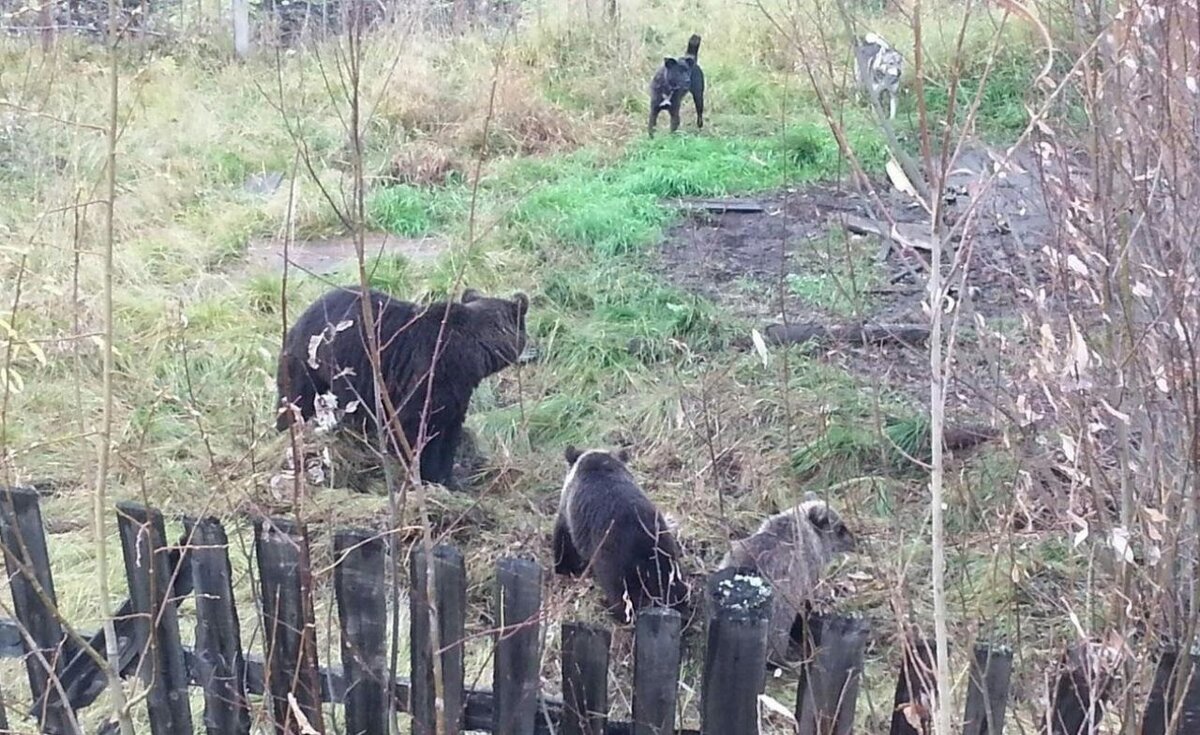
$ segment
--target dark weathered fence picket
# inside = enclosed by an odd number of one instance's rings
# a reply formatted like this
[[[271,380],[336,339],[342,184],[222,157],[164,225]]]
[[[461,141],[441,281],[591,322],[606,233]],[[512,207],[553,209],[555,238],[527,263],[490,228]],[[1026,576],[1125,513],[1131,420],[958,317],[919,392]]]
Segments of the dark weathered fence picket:
[[[302,730],[300,716],[306,719],[310,727],[320,733],[325,732],[321,709],[322,695],[318,666],[312,595],[312,582],[306,529],[284,519],[260,519],[255,522],[256,553],[260,575],[267,675],[276,729],[280,735],[299,735]],[[294,698],[299,714],[293,711],[288,695]]]
[[[865,646],[871,628],[865,619],[841,616],[827,617],[810,616],[805,627],[806,663],[802,668],[798,687],[796,716],[800,735],[846,735],[852,731],[857,695],[861,680]]]
[[[1089,641],[1069,646],[1060,660],[1059,670],[1049,708],[1050,730],[1053,735],[1097,735],[1103,717],[1105,700],[1110,683],[1100,667],[1093,666],[1093,656],[1097,654]],[[1093,671],[1101,674],[1101,681],[1093,681]]]
[[[424,549],[418,544],[410,556],[410,588],[411,707],[414,735],[457,735],[462,731],[464,711],[465,663],[463,647],[465,635],[467,581],[464,558],[459,550],[447,545],[438,545],[433,548],[435,597],[431,607],[427,592],[427,564]],[[434,685],[434,663],[435,647],[432,634],[430,613],[435,613],[438,625],[438,640],[436,648],[441,651],[442,692],[446,733],[437,733],[436,689]]]
[[[604,735],[607,721],[608,703],[608,665],[611,634],[609,630],[580,623],[564,623],[562,627],[561,658],[563,702],[561,730],[564,735]]]
[[[772,601],[769,587],[758,577],[737,569],[727,569],[713,575],[709,580],[707,601],[711,605],[701,699],[701,732],[705,735],[721,735],[728,733],[757,732],[758,698],[763,689],[766,673],[768,623]]]
[[[1142,722],[1141,735],[1183,735],[1200,731],[1200,657],[1194,655],[1186,656],[1181,660],[1176,650],[1168,648],[1161,652]],[[1178,701],[1179,689],[1183,688],[1183,702]]]
[[[963,735],[1002,735],[1012,670],[1013,654],[1010,648],[976,645],[969,674],[968,689],[964,713]]]
[[[562,702],[544,698],[540,694],[542,568],[534,561],[503,558],[496,567],[493,690],[464,689],[463,649],[466,633],[466,571],[461,552],[449,546],[434,547],[434,600],[427,599],[427,565],[420,547],[413,550],[410,567],[412,682],[391,677],[387,664],[387,543],[370,532],[349,530],[336,533],[334,577],[344,667],[318,667],[307,530],[284,520],[259,520],[254,526],[267,654],[264,658],[242,653],[227,537],[218,519],[184,519],[185,543],[167,547],[162,514],[135,503],[121,503],[118,520],[130,596],[114,619],[122,677],[138,672],[145,678],[152,733],[192,733],[186,686],[204,689],[206,732],[245,735],[250,731],[249,695],[266,694],[279,733],[324,732],[321,702],[345,704],[347,732],[362,735],[387,732],[393,711],[411,711],[416,735],[457,735],[465,729],[517,735],[701,735],[676,728],[676,702],[681,656],[681,617],[666,609],[642,610],[635,626],[632,722],[607,722],[609,630],[572,622],[562,624]],[[0,535],[17,621],[0,620],[0,657],[24,657],[41,732],[73,734],[73,712],[91,703],[107,683],[95,655],[107,648],[104,634],[66,638],[57,607],[36,491],[0,488]],[[702,733],[754,732],[766,670],[768,596],[716,594],[718,585],[746,572],[728,569],[709,579],[710,618],[700,710]],[[861,618],[813,616],[807,621],[796,703],[798,735],[844,735],[851,731],[869,627]],[[1109,688],[1109,674],[1091,658],[1105,653],[1092,643],[1069,647],[1053,674],[1054,688],[1045,720],[1050,735],[1096,735]],[[1168,651],[1161,655],[1140,726],[1140,735],[1181,735],[1200,731],[1200,657]],[[963,735],[998,735],[1003,729],[1013,662],[1012,650],[977,644],[973,651],[963,718]],[[891,734],[915,735],[927,730],[934,655],[928,642],[910,642],[897,684]],[[176,605],[195,588],[196,648],[181,646]],[[446,733],[437,733],[433,656],[441,656]],[[436,611],[441,642],[436,646],[430,628],[430,608]],[[0,694],[0,735],[8,732],[4,698]],[[742,592],[766,588],[750,582]]]
[[[148,689],[147,700],[151,730],[154,735],[192,735],[193,729],[188,694],[188,680],[173,596],[174,576],[179,570],[171,563],[162,514],[141,504],[125,502],[117,505],[117,518],[123,553],[137,640],[147,642],[139,671]]]
[[[241,646],[239,619],[233,595],[232,573],[226,532],[218,519],[210,517],[200,519],[184,518],[183,523],[193,581],[196,610],[196,628],[194,656],[194,668],[205,698],[204,723],[208,735],[242,735],[250,732],[250,715],[245,688],[245,662]]]
[[[641,612],[635,623],[633,700],[632,707],[634,735],[668,735],[675,732],[677,694],[681,660],[681,639],[682,623],[680,613],[666,608],[656,608]]]
[[[360,530],[339,531],[334,537],[334,583],[341,630],[341,645],[343,669],[346,683],[345,728],[347,735],[387,735],[389,728],[387,613],[385,575],[386,547],[382,538],[373,532]]]
[[[931,712],[929,706],[936,691],[934,652],[931,642],[915,634],[909,634],[904,642],[901,664],[893,704],[890,735],[922,735],[931,732]],[[919,725],[914,727],[913,720]]]
[[[2,688],[0,690],[0,735],[10,735],[11,732],[9,728],[7,714],[4,697]]]
[[[29,488],[3,488],[0,492],[0,536],[15,614],[27,637],[22,638],[35,718],[44,732],[56,734],[73,732],[71,720],[53,684],[55,678],[61,675],[63,663],[73,652],[74,647],[65,645],[64,633],[57,610],[57,600],[50,567],[46,541],[37,491]]]
[[[493,672],[493,689],[495,700],[493,730],[497,735],[532,735],[535,731],[538,710],[540,646],[539,614],[541,600],[542,568],[536,561],[510,558],[499,560],[496,570],[495,607],[496,625]]]

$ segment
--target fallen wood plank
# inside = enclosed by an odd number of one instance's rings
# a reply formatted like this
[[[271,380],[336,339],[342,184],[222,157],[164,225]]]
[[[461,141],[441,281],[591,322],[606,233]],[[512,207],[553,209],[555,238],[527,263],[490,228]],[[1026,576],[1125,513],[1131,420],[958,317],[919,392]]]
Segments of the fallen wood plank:
[[[902,324],[896,325],[825,325],[813,323],[773,324],[767,326],[764,333],[769,342],[781,345],[802,344],[810,342],[829,343],[842,343],[855,346],[897,344],[915,346],[925,343],[929,336],[929,329],[923,326]]]
[[[717,213],[759,213],[764,211],[765,207],[761,203],[751,200],[711,199],[680,198],[677,204],[684,209],[707,211]]]
[[[873,235],[882,238],[886,241],[895,241],[904,246],[923,251],[932,251],[932,245],[929,239],[928,226],[900,222],[892,226],[887,223],[852,215],[847,215],[842,219],[844,228],[849,232],[858,235]]]

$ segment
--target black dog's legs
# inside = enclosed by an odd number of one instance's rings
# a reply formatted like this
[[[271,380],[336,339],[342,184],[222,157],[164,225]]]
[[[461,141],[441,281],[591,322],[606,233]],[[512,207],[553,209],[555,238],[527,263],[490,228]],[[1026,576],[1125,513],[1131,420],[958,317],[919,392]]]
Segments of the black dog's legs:
[[[655,105],[652,101],[649,117],[648,132],[649,136],[653,137],[655,131],[657,118],[658,118],[661,108]]]
[[[677,100],[672,100],[672,104],[668,111],[670,116],[670,132],[675,133],[678,129],[681,122],[680,111],[681,103]]]
[[[697,118],[697,125],[698,129],[703,129],[704,125],[704,120],[703,116],[704,110],[704,94],[702,90],[697,90],[693,92],[693,100],[695,105]]]

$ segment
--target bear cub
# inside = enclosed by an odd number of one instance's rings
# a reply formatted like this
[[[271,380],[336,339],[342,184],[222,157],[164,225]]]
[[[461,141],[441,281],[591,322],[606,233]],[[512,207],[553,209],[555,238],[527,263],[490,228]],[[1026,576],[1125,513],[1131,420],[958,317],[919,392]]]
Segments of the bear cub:
[[[693,34],[688,42],[686,54],[679,58],[665,57],[663,65],[656,73],[651,82],[650,89],[650,114],[648,128],[649,135],[654,136],[658,116],[663,109],[669,112],[671,133],[677,131],[680,124],[680,111],[683,98],[690,93],[696,109],[698,129],[703,129],[703,123],[705,81],[703,72],[698,63],[698,54],[701,36]]]
[[[753,535],[733,542],[731,550],[724,558],[720,568],[736,567],[755,571],[770,582],[775,593],[768,633],[769,660],[782,664],[790,660],[793,632],[798,616],[803,614],[814,591],[820,583],[826,566],[839,554],[853,551],[856,545],[855,540],[838,513],[823,500],[810,491],[801,503],[767,518]]]
[[[380,349],[382,379],[403,435],[419,457],[421,480],[457,489],[453,468],[470,399],[477,386],[486,378],[517,362],[526,347],[526,321],[529,299],[519,292],[510,299],[486,297],[469,288],[459,301],[420,305],[403,301],[374,290],[369,291]],[[340,288],[327,292],[301,315],[286,335],[277,370],[279,405],[276,429],[285,431],[298,416],[308,421],[318,414],[318,404],[328,406],[328,394],[334,395],[339,427],[360,433],[367,441],[375,440],[377,426],[375,380],[369,357],[369,341],[362,317],[362,292],[356,288]],[[388,439],[388,452],[400,454],[395,441]]]
[[[678,565],[679,547],[664,518],[640,487],[627,466],[628,456],[625,451],[581,450],[569,446],[564,454],[570,468],[563,485],[553,536],[554,569],[557,574],[578,576],[588,569],[603,593],[606,608],[621,623],[631,622],[633,612],[653,605],[684,610],[690,592]]]

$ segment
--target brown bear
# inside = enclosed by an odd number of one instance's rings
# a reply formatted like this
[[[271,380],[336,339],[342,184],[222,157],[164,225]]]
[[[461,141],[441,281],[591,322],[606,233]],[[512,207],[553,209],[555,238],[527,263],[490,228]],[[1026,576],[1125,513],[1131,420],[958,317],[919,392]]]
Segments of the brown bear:
[[[396,416],[410,447],[419,451],[421,480],[457,488],[452,472],[467,410],[474,390],[486,378],[517,362],[525,349],[528,298],[519,292],[511,299],[485,297],[468,288],[460,302],[440,302],[424,306],[401,301],[373,289],[370,294],[378,340],[382,378]],[[323,295],[299,317],[287,334],[278,365],[277,384],[280,405],[275,428],[285,431],[298,416],[309,421],[324,408],[336,407],[337,426],[361,432],[367,439],[374,439],[377,426],[375,382],[369,356],[369,343],[362,317],[361,290],[354,288],[338,288]]]
[[[731,550],[720,565],[722,569],[732,567],[756,571],[771,584],[775,593],[768,633],[769,659],[782,665],[791,659],[792,634],[798,616],[803,613],[813,592],[821,581],[825,568],[838,554],[854,551],[856,541],[837,512],[815,494],[808,492],[801,503],[767,518],[753,535],[733,542]]]
[[[588,569],[603,592],[607,609],[624,624],[630,621],[632,612],[654,605],[684,610],[690,593],[678,565],[680,549],[663,516],[641,489],[628,468],[626,453],[597,450],[581,451],[569,446],[564,455],[570,468],[563,485],[553,537],[554,569],[557,574],[578,576]]]

